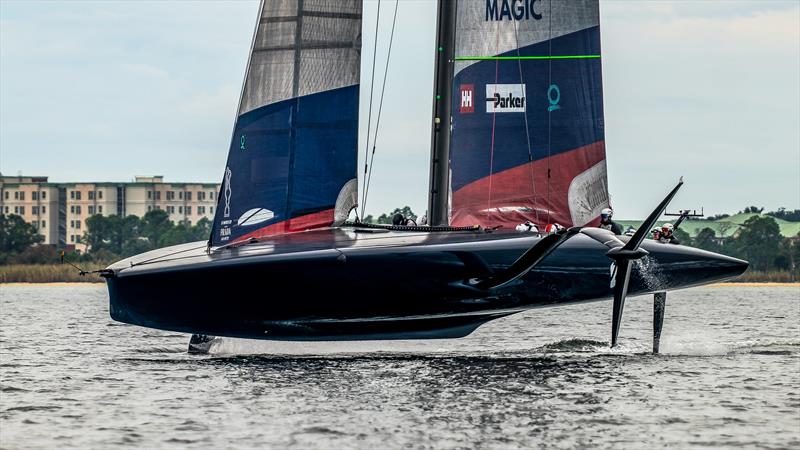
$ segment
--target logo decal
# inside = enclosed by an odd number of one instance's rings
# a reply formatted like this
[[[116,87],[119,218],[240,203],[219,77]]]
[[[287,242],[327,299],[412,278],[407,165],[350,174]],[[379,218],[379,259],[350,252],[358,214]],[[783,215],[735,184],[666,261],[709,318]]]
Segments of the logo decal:
[[[542,14],[538,13],[535,8],[535,3],[543,0],[486,0],[485,5],[485,21],[519,20],[527,20],[531,19],[538,20],[542,20]]]
[[[237,226],[248,226],[258,224],[267,221],[271,219],[275,216],[274,212],[265,208],[254,208],[243,213],[237,221]]]
[[[524,112],[526,103],[526,88],[525,84],[486,84],[486,113],[501,113]]]
[[[224,210],[223,217],[227,218],[230,217],[230,201],[232,193],[230,184],[232,173],[231,169],[228,167],[226,167],[224,178],[224,189],[225,205]]]
[[[231,226],[232,222],[230,218],[230,201],[232,193],[230,184],[232,173],[231,168],[226,167],[224,178],[223,194],[225,203],[223,211],[223,220],[220,221],[220,226],[219,235],[220,241],[226,241],[230,239],[231,233]]]
[[[560,100],[560,90],[556,84],[551,84],[548,89],[547,94],[548,100],[550,104],[548,107],[548,111],[551,112],[557,110],[561,108],[559,104]]]
[[[474,102],[475,98],[474,91],[474,84],[462,84],[460,87],[460,110],[459,110],[461,114],[468,113],[474,113]]]

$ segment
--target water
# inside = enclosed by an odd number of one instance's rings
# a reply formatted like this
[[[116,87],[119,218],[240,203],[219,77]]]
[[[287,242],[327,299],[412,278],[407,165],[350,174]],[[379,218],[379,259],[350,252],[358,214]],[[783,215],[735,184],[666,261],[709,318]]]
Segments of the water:
[[[533,447],[738,447],[783,448],[800,446],[800,287],[709,287],[669,293],[661,356],[649,356],[653,299],[646,297],[628,299],[618,350],[607,349],[611,302],[532,311],[489,323],[467,338],[457,340],[344,343],[286,343],[221,340],[206,357],[186,354],[188,336],[113,323],[108,316],[104,286],[7,286],[0,286],[0,448],[226,447],[421,448],[483,447],[488,448]]]

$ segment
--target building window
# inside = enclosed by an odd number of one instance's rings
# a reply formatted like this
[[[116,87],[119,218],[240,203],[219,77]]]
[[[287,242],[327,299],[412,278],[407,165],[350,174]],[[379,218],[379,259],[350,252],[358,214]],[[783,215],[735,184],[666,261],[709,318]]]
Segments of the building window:
[[[81,207],[80,205],[76,205],[75,208],[75,214],[80,215],[81,213]]]
[[[209,193],[209,198],[210,200],[214,200],[214,193],[215,192],[211,191]]]
[[[182,201],[183,197],[183,191],[179,191],[179,199],[181,199]]]
[[[148,199],[152,199],[152,191],[147,191],[147,197]]]
[[[81,227],[81,220],[76,220],[75,223],[75,227],[76,229],[80,229]]]
[[[192,192],[186,192],[186,199],[187,201],[191,201],[192,199]]]
[[[161,191],[156,191],[155,194],[155,199],[157,200],[161,200]]]
[[[75,237],[74,235],[70,235],[70,242],[74,242],[73,243],[75,242]]]
[[[166,194],[166,199],[169,200],[174,200],[175,195],[174,191],[167,191]]]
[[[95,191],[89,191],[88,194],[88,199],[90,200],[94,200],[95,198]]]
[[[70,207],[70,213],[74,214],[75,212],[75,207],[76,206],[72,205]]]
[[[39,207],[37,206],[32,206],[31,211],[32,214],[34,215],[38,215],[39,213]]]
[[[187,215],[191,215],[192,213],[192,208],[191,206],[187,206],[186,209],[186,213]]]
[[[147,206],[147,210],[149,213],[152,209],[152,206],[150,205]]]
[[[7,189],[4,193],[4,197],[6,201],[7,200],[9,199],[9,192]]]
[[[41,222],[41,228],[46,228],[46,222],[47,221],[43,220]]]
[[[103,210],[103,206],[102,205],[98,205],[97,208],[97,212],[98,214],[102,214]]]
[[[25,193],[24,191],[20,191],[19,194],[19,200],[20,200],[24,201],[25,199]]]
[[[19,209],[19,213],[20,215],[24,215],[25,213],[25,208],[24,206],[20,206]]]
[[[14,214],[19,214],[19,206],[14,206]]]
[[[41,191],[41,195],[40,196],[42,200],[45,200],[46,198],[46,191]]]
[[[31,199],[34,200],[38,200],[38,191],[34,191],[33,193],[32,191]]]
[[[209,207],[209,211],[212,215],[214,212],[214,207],[212,206],[213,207]]]
[[[181,206],[179,206],[178,209],[179,214],[183,214],[183,207]]]
[[[174,206],[167,206],[167,211],[169,214],[173,214],[174,212]]]
[[[89,215],[93,215],[95,211],[94,210],[94,206],[90,205],[88,207],[88,213]]]
[[[9,207],[7,206],[3,207],[5,208],[5,214],[8,214],[9,212]]]
[[[203,206],[198,206],[197,213],[198,211],[198,215],[204,215],[205,213],[205,207]]]
[[[71,190],[70,193],[70,197],[71,199],[75,199],[75,191]]]
[[[101,189],[97,194],[99,199],[103,199],[103,192]]]
[[[46,206],[41,206],[41,212],[42,214],[46,214]]]

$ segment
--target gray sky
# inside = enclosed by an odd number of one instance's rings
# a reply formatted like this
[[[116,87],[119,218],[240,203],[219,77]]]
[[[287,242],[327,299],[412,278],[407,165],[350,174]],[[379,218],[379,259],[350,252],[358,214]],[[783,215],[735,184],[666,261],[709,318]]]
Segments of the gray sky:
[[[54,2],[0,0],[0,172],[49,175],[53,181],[125,181],[136,175],[163,174],[168,181],[220,181],[258,5],[256,1]],[[644,217],[682,174],[688,182],[672,206],[705,208],[707,213],[732,212],[749,205],[800,208],[800,3],[796,1],[640,1],[614,0],[601,2],[601,22],[607,151],[611,200],[620,218]],[[419,213],[425,209],[427,194],[435,14],[434,0],[401,0],[367,213],[379,213],[406,203]],[[366,1],[361,93],[368,92],[377,1]],[[376,87],[380,84],[394,1],[383,0]],[[366,94],[362,100],[362,123],[366,122]]]

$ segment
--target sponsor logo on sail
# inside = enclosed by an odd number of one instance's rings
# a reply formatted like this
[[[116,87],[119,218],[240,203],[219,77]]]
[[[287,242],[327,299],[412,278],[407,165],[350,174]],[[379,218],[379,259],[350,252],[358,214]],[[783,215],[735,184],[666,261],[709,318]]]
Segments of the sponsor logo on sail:
[[[524,112],[526,103],[526,89],[525,84],[486,84],[486,113],[503,113]]]
[[[459,110],[461,114],[468,113],[474,113],[474,103],[475,99],[474,90],[474,84],[461,84],[460,87],[460,110]]]
[[[550,112],[557,110],[561,108],[559,104],[560,100],[560,96],[561,96],[559,87],[555,84],[551,84],[548,89],[547,94],[548,99],[549,103],[548,110]]]
[[[490,21],[517,20],[515,21],[528,20],[542,20],[542,14],[538,12],[536,3],[541,3],[542,0],[486,0],[486,9],[485,20]]]

